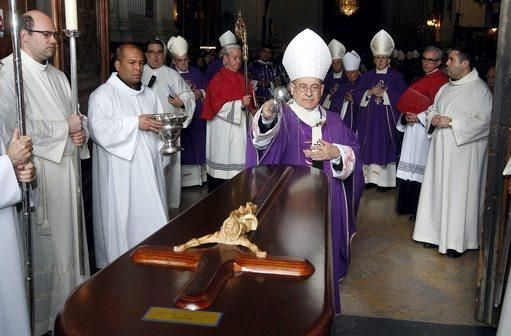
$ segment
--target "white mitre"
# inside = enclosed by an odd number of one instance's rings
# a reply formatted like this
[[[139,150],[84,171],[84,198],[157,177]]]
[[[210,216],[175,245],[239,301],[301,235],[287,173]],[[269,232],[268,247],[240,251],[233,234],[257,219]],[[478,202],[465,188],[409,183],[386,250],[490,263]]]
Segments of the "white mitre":
[[[398,59],[400,61],[404,61],[405,59],[405,55],[403,51],[404,50],[400,50],[399,52]]]
[[[391,55],[395,46],[394,41],[390,35],[386,31],[382,29],[374,36],[370,43],[370,47],[373,54],[373,56],[380,56],[382,55],[387,56]]]
[[[361,59],[359,55],[356,51],[352,50],[344,55],[342,59],[343,64],[345,72],[346,71],[353,71],[358,70],[360,65]]]
[[[406,58],[407,60],[411,60],[413,58],[413,54],[412,51],[408,51],[406,54]]]
[[[394,49],[392,53],[392,58],[398,58],[399,52],[399,50],[398,49]]]
[[[186,55],[188,51],[188,44],[186,40],[182,37],[180,36],[176,36],[178,37],[171,37],[167,44],[167,47],[170,53],[175,57],[182,57]]]
[[[417,50],[413,50],[412,55],[414,59],[418,58],[420,55],[418,51]]]
[[[342,58],[346,52],[346,49],[344,45],[340,42],[335,39],[331,39],[333,40],[328,44],[328,47],[330,51],[332,60],[338,59],[342,59]]]
[[[310,77],[317,78],[323,81],[331,65],[332,61],[329,49],[321,37],[310,29],[306,29],[295,36],[286,49],[284,54],[282,63],[291,81],[299,78]]]
[[[237,44],[237,40],[235,35],[229,30],[228,30],[219,37],[219,40],[221,47],[227,46],[228,45]]]

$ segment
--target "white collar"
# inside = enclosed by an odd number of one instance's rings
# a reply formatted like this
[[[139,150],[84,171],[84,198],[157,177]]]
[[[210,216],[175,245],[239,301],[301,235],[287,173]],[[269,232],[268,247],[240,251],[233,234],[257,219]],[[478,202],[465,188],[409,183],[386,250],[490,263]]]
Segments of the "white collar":
[[[126,93],[130,95],[135,96],[140,94],[144,92],[145,86],[141,84],[141,89],[139,90],[135,90],[131,88],[126,84],[117,76],[118,72],[113,72],[107,82],[113,86]]]
[[[376,70],[376,74],[387,74],[389,67],[388,65],[385,69],[381,70],[375,69]]]

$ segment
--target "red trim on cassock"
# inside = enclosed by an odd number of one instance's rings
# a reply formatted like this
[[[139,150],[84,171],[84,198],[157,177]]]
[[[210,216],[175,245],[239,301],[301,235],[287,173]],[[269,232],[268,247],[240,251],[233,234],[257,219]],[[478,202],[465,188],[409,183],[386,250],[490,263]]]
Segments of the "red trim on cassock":
[[[225,103],[237,100],[241,100],[245,94],[245,82],[244,75],[238,72],[234,72],[223,66],[218,73],[213,78],[208,85],[201,115],[201,119],[209,120],[213,119]],[[248,83],[248,91],[250,95],[253,90],[250,80]],[[253,111],[255,108],[253,101],[249,107]]]

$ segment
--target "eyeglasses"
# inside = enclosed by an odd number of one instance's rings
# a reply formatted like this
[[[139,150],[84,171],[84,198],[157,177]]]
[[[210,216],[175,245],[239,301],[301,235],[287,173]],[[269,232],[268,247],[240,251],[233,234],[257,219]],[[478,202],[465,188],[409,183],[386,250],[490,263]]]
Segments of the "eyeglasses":
[[[161,55],[163,54],[163,50],[148,50],[147,53],[153,55],[158,54],[156,55]]]
[[[313,84],[310,86],[305,85],[307,84],[297,84],[299,85],[293,84],[298,90],[299,92],[304,93],[308,92],[309,90],[313,93],[318,93],[321,89],[321,85],[319,84]]]
[[[59,40],[60,38],[60,33],[56,32],[46,31],[35,30],[29,29],[24,29],[29,32],[34,32],[42,34],[46,39],[48,39],[52,37],[52,35],[55,40]]]
[[[435,62],[440,61],[440,59],[435,59],[422,57],[422,62],[428,63],[432,63]]]

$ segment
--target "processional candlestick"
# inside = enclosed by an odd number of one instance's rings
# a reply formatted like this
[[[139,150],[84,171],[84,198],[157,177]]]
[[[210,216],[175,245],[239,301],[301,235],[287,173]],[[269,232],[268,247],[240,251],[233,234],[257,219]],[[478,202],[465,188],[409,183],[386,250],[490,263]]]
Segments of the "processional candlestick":
[[[30,191],[27,183],[23,182],[21,185],[22,195],[23,237],[23,241],[25,265],[25,278],[27,294],[29,302],[29,312],[31,333],[34,333],[35,320],[34,309],[34,294],[33,271],[32,232],[30,214]],[[10,7],[12,35],[14,74],[16,102],[16,107],[18,115],[18,124],[20,136],[26,136],[26,117],[24,99],[23,80],[22,67],[21,50],[19,38],[20,34],[19,19],[17,11],[16,0],[9,0]]]
[[[77,64],[76,39],[79,35],[76,0],[65,0],[65,7],[66,29],[64,31],[69,38],[71,83],[72,99],[73,115],[79,115],[78,95],[77,72]],[[76,217],[78,237],[79,263],[80,275],[85,276],[85,256],[83,242],[84,241],[82,201],[82,182],[80,147],[77,147],[76,156],[77,156],[76,175],[76,203],[77,201]]]

